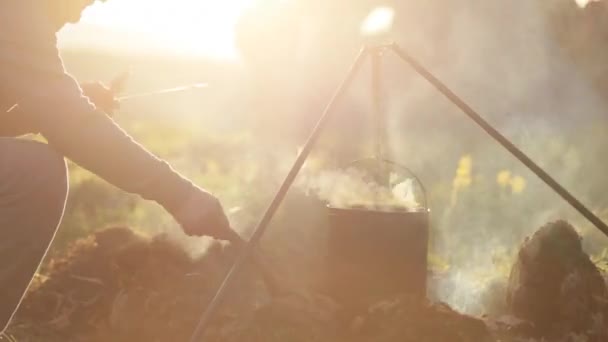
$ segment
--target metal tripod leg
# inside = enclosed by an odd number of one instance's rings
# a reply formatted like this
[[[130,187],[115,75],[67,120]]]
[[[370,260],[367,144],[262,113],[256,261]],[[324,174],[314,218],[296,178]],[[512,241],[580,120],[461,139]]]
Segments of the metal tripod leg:
[[[349,86],[369,51],[365,46],[359,53],[345,78],[337,89],[283,183],[259,222],[252,237],[239,256],[201,318],[189,342],[198,342],[204,335],[211,321],[229,290],[235,277],[249,259],[255,246],[263,236],[267,227],[283,200],[287,192],[291,186],[332,114],[338,100]],[[601,231],[608,236],[608,226],[565,189],[546,172],[485,120],[445,85],[403,50],[395,44],[386,44],[385,47],[393,51],[454,104],[527,167]],[[375,74],[372,86],[378,90],[379,82],[379,75]],[[374,69],[379,70],[379,56],[375,56]],[[374,47],[374,53],[378,53],[379,47]],[[376,111],[379,107],[379,102],[376,102]],[[379,92],[374,96],[379,99]]]
[[[270,222],[283,200],[313,148],[321,133],[334,112],[335,106],[354,78],[366,57],[367,53],[367,48],[363,48],[357,56],[346,76],[337,89],[326,108],[288,174],[278,191],[259,222],[250,240],[243,249],[216,294],[207,307],[198,324],[189,342],[199,342],[204,335],[212,319],[221,305],[230,288],[236,276],[246,263],[250,257],[255,246],[263,236]]]
[[[608,226],[598,217],[536,163],[504,136],[494,128],[475,111],[454,93],[444,84],[396,44],[392,44],[391,49],[404,61],[408,64],[420,75],[463,112],[487,133],[541,179],[546,184],[566,201],[603,233],[608,237]]]

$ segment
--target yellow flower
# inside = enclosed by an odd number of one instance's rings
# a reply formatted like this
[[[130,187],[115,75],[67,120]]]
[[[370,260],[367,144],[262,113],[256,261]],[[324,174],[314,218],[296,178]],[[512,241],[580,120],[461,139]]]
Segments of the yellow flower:
[[[503,188],[507,187],[511,182],[511,172],[508,170],[501,170],[497,175],[497,183]]]
[[[511,179],[510,185],[513,194],[519,194],[524,191],[527,184],[526,180],[522,177],[520,176],[516,176]]]
[[[459,161],[455,176],[453,180],[452,189],[452,197],[451,201],[453,207],[456,203],[458,198],[459,191],[468,187],[472,184],[472,176],[471,178],[472,170],[472,157],[469,155],[464,155]]]
[[[456,173],[457,177],[465,176],[469,176],[471,174],[472,168],[472,159],[471,155],[465,155],[460,159],[459,163],[458,168]]]

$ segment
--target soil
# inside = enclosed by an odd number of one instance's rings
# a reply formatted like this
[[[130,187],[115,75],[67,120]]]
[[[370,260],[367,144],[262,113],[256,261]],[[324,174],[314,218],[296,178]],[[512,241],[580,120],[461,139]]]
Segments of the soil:
[[[180,247],[164,235],[150,239],[139,236],[127,228],[118,227],[104,230],[86,239],[75,242],[70,248],[66,256],[52,261],[45,279],[38,279],[26,296],[10,332],[22,341],[186,341],[193,329],[198,316],[219,285],[234,256],[233,251],[218,244],[211,247],[204,257],[194,260]],[[239,290],[220,315],[218,322],[242,310],[247,310],[255,304],[248,300],[255,298],[261,284],[251,272],[246,272]]]
[[[587,341],[606,341],[605,336],[592,330],[606,328],[601,321],[606,297],[606,287],[597,271],[579,247],[580,239],[570,231],[569,225],[559,223],[544,228],[525,242],[514,267],[509,286],[509,301],[513,316],[494,320],[478,318],[460,314],[444,304],[402,296],[387,299],[371,305],[368,309],[354,314],[342,308],[330,298],[317,293],[301,291],[270,297],[255,269],[248,269],[240,277],[237,291],[233,291],[209,330],[204,341],[249,342],[275,341],[296,342],[425,342],[440,341],[444,342],[525,341],[543,336],[560,336],[548,341],[570,341],[568,333],[587,334]],[[125,227],[105,229],[86,239],[75,242],[65,256],[52,261],[45,277],[36,279],[8,333],[20,342],[41,341],[78,341],[96,342],[149,341],[153,342],[188,341],[202,311],[215,292],[235,256],[235,251],[228,246],[215,243],[206,254],[194,260],[178,245],[165,236],[150,238],[139,236]],[[556,333],[543,315],[552,315],[555,308],[556,304],[565,314],[550,318],[570,330]],[[537,279],[550,279],[557,281],[546,295],[540,297]],[[565,297],[583,300],[588,307],[576,306]],[[583,286],[568,287],[564,284],[580,284],[573,277],[581,277]],[[556,257],[553,246],[568,253]],[[538,240],[542,241],[539,253],[533,253]],[[562,266],[555,266],[555,260],[564,261]],[[566,314],[574,309],[576,316]],[[567,270],[563,275],[556,270]]]

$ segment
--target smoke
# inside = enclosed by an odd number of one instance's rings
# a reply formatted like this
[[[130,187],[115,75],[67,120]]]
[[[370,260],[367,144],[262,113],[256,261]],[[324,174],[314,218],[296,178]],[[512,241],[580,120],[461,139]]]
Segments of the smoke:
[[[327,170],[312,174],[305,175],[299,178],[297,187],[307,194],[312,194],[332,207],[343,208],[363,208],[375,210],[418,210],[422,206],[416,200],[414,180],[410,178],[405,178],[396,173],[389,173],[383,185],[381,180],[364,170],[350,167],[345,169]]]
[[[582,11],[572,0],[548,1],[509,1],[437,0],[392,2],[395,15],[392,31],[397,42],[553,175],[592,208],[606,208],[604,147],[608,146],[604,99],[575,61],[569,58],[552,31],[549,13],[572,4],[575,17]],[[605,240],[593,238],[593,229],[532,174],[495,144],[459,111],[388,51],[384,61],[384,108],[388,112],[388,158],[406,164],[418,174],[427,188],[432,218],[431,257],[448,266],[435,279],[433,289],[438,298],[468,313],[486,312],[491,305],[483,298],[495,298],[490,294],[499,294],[520,241],[550,219],[568,218],[588,236],[587,248],[605,247]],[[323,90],[332,89],[360,43],[357,29],[344,33],[349,10],[339,14],[340,26],[333,17],[321,26],[316,6],[311,6],[308,47],[301,43],[298,66],[284,70],[275,62],[268,66],[286,83],[272,83],[265,79],[240,86],[243,79],[238,72],[210,91],[204,100],[155,102],[144,108],[157,121],[161,112],[170,113],[154,132],[162,132],[162,139],[140,139],[200,185],[217,193],[227,210],[241,206],[229,215],[236,228],[245,233],[259,219],[295,157],[291,152],[272,154],[279,147],[292,148],[291,132],[282,126],[291,121],[296,126],[310,127],[292,118],[296,107],[311,121],[325,102]],[[378,179],[360,168],[326,169],[319,171],[303,170],[296,187],[336,207],[362,206],[371,209],[416,209],[427,204],[415,178],[398,173]],[[288,215],[277,215],[277,227],[269,230],[269,240],[281,230],[285,240],[276,239],[278,247],[291,246],[282,259],[294,263],[306,253],[319,250],[324,235],[310,232],[322,218],[314,205],[300,199],[284,210]],[[156,205],[147,204],[132,214],[133,226],[173,233],[196,254],[204,251],[210,240],[184,237],[173,220]],[[353,84],[345,111],[350,116],[339,121],[340,126],[326,129],[334,138],[346,136],[350,145],[360,145],[363,135],[353,123],[355,114],[370,109],[369,81]],[[145,83],[177,84],[200,81],[200,75],[214,84],[213,68],[201,69],[195,64],[171,63],[160,69],[149,63]],[[240,117],[225,113],[246,112],[260,127],[255,139],[227,143],[226,126],[246,126]],[[218,141],[201,138],[209,132],[170,128],[179,117],[188,118],[187,126],[217,129]],[[241,100],[247,86],[261,89],[264,106]],[[89,69],[112,75],[103,62]],[[295,273],[316,268],[291,266]],[[343,148],[334,153],[347,160]],[[183,146],[182,140],[192,141],[201,136],[200,140]],[[127,121],[128,115],[117,119]]]
[[[397,42],[523,150],[586,203],[602,205],[600,197],[590,197],[603,182],[600,173],[606,166],[590,157],[606,147],[606,140],[591,134],[590,126],[606,125],[605,104],[598,90],[576,60],[572,60],[556,37],[555,24],[564,32],[572,22],[553,21],[559,11],[572,11],[572,16],[579,16],[581,11],[572,0],[552,2],[508,1],[479,2],[471,1],[406,2],[397,9],[396,19]],[[438,298],[465,312],[476,313],[492,311],[484,298],[499,296],[509,274],[510,265],[521,241],[548,220],[562,217],[571,220],[583,231],[591,232],[589,225],[534,175],[494,142],[455,107],[398,59],[388,54],[384,61],[392,73],[385,75],[385,107],[389,113],[388,136],[393,156],[397,161],[406,157],[410,168],[421,172],[423,182],[432,187],[429,201],[433,213],[431,253],[445,261],[450,267],[436,279],[434,290]],[[517,182],[507,187],[499,185],[498,175],[506,170],[517,177]],[[471,158],[467,177],[458,177],[459,161],[464,155]],[[588,4],[576,1],[581,8]],[[596,234],[587,237],[595,241]]]

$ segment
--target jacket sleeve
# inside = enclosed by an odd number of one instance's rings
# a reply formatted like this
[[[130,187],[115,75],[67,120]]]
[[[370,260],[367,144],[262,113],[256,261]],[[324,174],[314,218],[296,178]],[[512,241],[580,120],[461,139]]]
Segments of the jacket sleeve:
[[[13,108],[12,110],[8,111],[0,110],[0,137],[15,137],[27,134],[34,133],[31,129],[31,125],[23,121],[23,117],[17,112],[21,111],[17,108]]]
[[[121,189],[158,202],[170,211],[176,211],[196,188],[192,183],[177,173],[165,162],[156,157],[135,141],[110,118],[96,108],[83,94],[78,84],[65,70],[54,41],[47,44],[30,44],[0,43],[0,90],[13,96],[19,105],[24,121],[30,123],[32,131],[40,132],[56,150],[81,166],[93,172]]]

